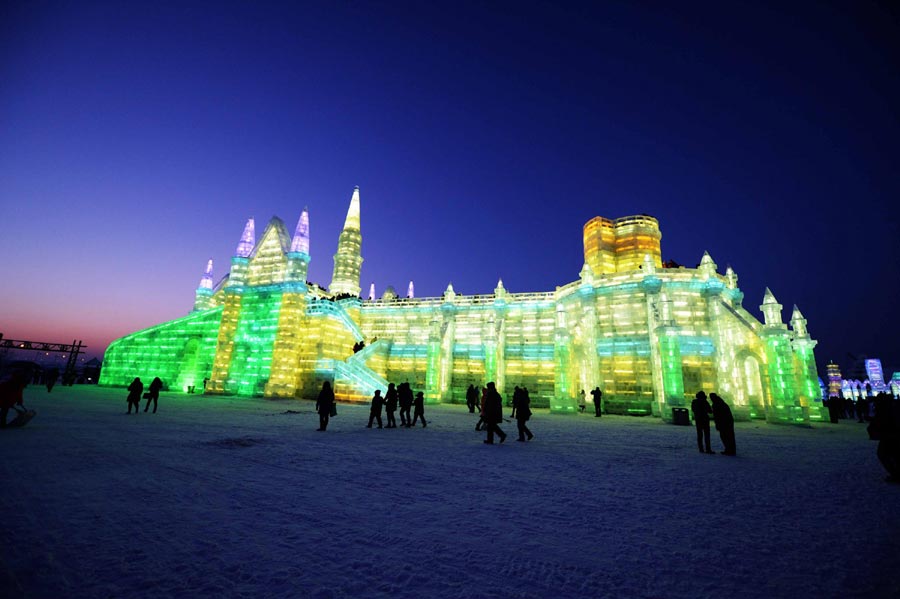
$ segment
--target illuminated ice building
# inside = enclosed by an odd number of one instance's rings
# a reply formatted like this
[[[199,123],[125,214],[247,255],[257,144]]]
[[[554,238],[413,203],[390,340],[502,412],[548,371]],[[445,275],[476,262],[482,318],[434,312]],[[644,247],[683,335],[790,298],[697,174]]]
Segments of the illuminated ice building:
[[[528,387],[533,404],[556,413],[576,413],[580,391],[601,387],[606,410],[615,414],[654,415],[671,421],[674,408],[686,407],[697,390],[715,391],[731,405],[737,418],[764,418],[771,422],[806,423],[823,419],[814,353],[816,342],[808,335],[805,318],[795,306],[788,326],[782,321],[782,307],[767,288],[762,302],[763,322],[744,309],[736,273],[729,267],[723,275],[706,252],[697,268],[662,268],[658,220],[646,215],[591,219],[583,228],[585,262],[578,279],[551,292],[509,293],[501,281],[490,295],[461,295],[450,284],[441,297],[416,298],[411,285],[405,299],[388,292],[378,300],[370,288],[368,301],[360,299],[361,237],[359,189],[355,189],[338,243],[331,285],[327,291],[306,281],[310,255],[308,210],[303,211],[292,237],[282,220],[273,217],[257,240],[253,219],[247,222],[226,277],[214,286],[211,262],[200,281],[192,314],[115,340],[105,353],[101,385],[127,385],[134,376],[161,377],[174,390],[201,389],[206,378],[205,394],[314,398],[325,380],[332,381],[339,400],[368,401],[376,388],[386,389],[388,381],[408,381],[432,403],[464,403],[467,386],[492,381],[506,398],[515,385]],[[362,340],[366,347],[354,354],[354,346]]]

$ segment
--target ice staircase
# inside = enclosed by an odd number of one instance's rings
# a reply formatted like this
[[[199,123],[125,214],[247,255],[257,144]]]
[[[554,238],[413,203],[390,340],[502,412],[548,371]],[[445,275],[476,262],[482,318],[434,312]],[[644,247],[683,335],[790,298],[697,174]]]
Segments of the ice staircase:
[[[383,396],[386,392],[389,383],[367,365],[368,361],[379,356],[386,356],[392,342],[385,340],[377,340],[344,361],[336,360],[318,360],[317,369],[331,369],[334,374],[334,389],[336,398],[344,401],[365,402],[370,400],[376,389],[381,389]]]
[[[318,314],[332,316],[338,319],[351,333],[357,342],[364,339],[362,332],[357,324],[347,313],[343,306],[336,302],[325,300],[317,300],[310,303],[307,309],[307,314],[314,315]]]

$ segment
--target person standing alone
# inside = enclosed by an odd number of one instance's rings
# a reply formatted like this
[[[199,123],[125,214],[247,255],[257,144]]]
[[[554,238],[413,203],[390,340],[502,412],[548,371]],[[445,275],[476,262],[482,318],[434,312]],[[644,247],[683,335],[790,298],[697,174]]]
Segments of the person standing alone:
[[[320,426],[316,431],[326,431],[330,415],[331,415],[335,400],[335,397],[329,381],[325,381],[321,390],[318,396],[315,408],[319,415]]]
[[[535,437],[525,424],[532,414],[530,407],[530,398],[526,387],[519,392],[517,399],[514,399],[514,408],[518,431],[518,437],[517,441],[522,442],[526,441],[526,436],[529,441]]]
[[[595,413],[595,417],[602,417],[602,392],[599,387],[595,387],[590,393],[593,399]]]

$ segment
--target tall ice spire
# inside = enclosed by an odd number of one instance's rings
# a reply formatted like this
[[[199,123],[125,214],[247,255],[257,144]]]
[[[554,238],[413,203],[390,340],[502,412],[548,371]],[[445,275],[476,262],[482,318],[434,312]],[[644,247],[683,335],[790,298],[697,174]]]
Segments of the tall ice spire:
[[[412,280],[411,280],[408,285],[407,298],[414,298],[414,284]]]
[[[360,218],[359,195],[359,187],[356,186],[352,194],[351,201],[344,224],[344,229],[353,229],[360,230]]]
[[[302,253],[309,255],[309,221],[308,208],[304,207],[296,227],[292,242],[290,251]]]
[[[355,187],[353,193],[344,226],[339,238],[337,251],[334,257],[334,267],[332,279],[329,289],[332,294],[349,294],[355,296],[360,294],[360,272],[363,259],[361,255],[360,211],[359,202],[359,188]]]
[[[249,218],[246,224],[240,241],[235,252],[236,257],[248,258],[252,252],[255,244],[255,227],[254,218]]]

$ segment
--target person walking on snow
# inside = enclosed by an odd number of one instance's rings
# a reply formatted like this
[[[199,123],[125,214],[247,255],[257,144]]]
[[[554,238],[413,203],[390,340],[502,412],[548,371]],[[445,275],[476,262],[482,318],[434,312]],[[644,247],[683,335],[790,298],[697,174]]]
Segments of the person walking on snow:
[[[414,413],[412,422],[410,426],[414,426],[420,417],[421,419],[423,428],[427,427],[427,423],[424,416],[424,397],[423,392],[419,391],[416,395],[414,402]]]
[[[128,414],[130,414],[133,406],[136,414],[140,412],[139,408],[143,389],[143,384],[139,377],[135,377],[135,378],[128,387],[129,395],[127,396]]]
[[[514,408],[518,431],[518,437],[517,441],[522,442],[526,441],[526,434],[528,441],[532,440],[534,436],[526,425],[532,414],[530,407],[530,398],[528,394],[527,388],[523,388],[519,393],[518,400],[514,399]]]
[[[157,408],[159,393],[163,385],[162,381],[159,377],[155,377],[149,386],[147,402],[144,412],[148,411],[151,401],[153,402],[153,413],[157,413]]]
[[[500,438],[501,445],[505,440],[507,435],[500,429],[498,425],[503,419],[503,411],[502,398],[495,388],[494,382],[489,382],[487,388],[483,402],[483,418],[487,432],[487,438],[483,443],[492,445],[495,432]]]
[[[372,400],[369,419],[367,426],[367,428],[372,428],[373,420],[377,420],[378,426],[379,429],[383,428],[381,415],[384,399],[381,395],[381,390],[377,389]]]

